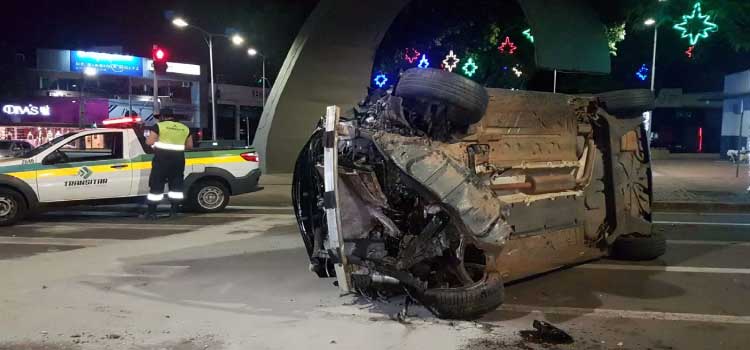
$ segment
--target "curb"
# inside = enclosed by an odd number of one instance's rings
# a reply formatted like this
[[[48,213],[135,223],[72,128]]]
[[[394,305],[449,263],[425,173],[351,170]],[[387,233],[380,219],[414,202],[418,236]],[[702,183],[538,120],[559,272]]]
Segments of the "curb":
[[[688,212],[711,212],[734,213],[750,213],[750,203],[735,203],[713,202],[654,202],[652,205],[652,210],[655,211]]]

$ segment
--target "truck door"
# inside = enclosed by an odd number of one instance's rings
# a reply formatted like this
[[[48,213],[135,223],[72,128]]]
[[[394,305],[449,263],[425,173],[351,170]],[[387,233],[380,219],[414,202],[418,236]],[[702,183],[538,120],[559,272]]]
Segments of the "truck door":
[[[41,202],[48,202],[126,197],[130,194],[132,175],[132,169],[130,161],[124,158],[123,141],[123,133],[119,131],[104,131],[96,133],[86,133],[62,145],[43,159],[43,169],[37,170],[38,189]]]

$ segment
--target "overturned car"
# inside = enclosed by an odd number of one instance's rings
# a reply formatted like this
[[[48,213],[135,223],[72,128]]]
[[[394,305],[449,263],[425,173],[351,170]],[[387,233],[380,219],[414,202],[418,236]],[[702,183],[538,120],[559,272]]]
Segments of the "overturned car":
[[[498,307],[504,300],[504,283],[604,256],[635,260],[653,259],[665,253],[665,238],[651,233],[652,186],[648,142],[640,114],[654,105],[651,91],[636,90],[618,91],[598,95],[580,96],[486,88],[458,75],[434,69],[410,69],[403,74],[392,94],[375,92],[343,118],[331,112],[320,124],[299,155],[295,167],[292,192],[297,221],[311,262],[310,269],[321,277],[336,277],[342,290],[363,293],[381,290],[402,290],[442,318],[475,318]]]

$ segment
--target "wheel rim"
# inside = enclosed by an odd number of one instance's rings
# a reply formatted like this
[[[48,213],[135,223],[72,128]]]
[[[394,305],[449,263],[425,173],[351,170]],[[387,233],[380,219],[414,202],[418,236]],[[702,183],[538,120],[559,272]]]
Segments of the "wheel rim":
[[[198,194],[198,202],[201,207],[205,209],[211,210],[216,209],[220,207],[224,201],[225,197],[224,192],[219,188],[215,186],[206,186],[201,189]]]
[[[15,201],[11,198],[3,196],[0,196],[0,218],[4,218],[8,216],[14,212],[16,207],[16,205]]]

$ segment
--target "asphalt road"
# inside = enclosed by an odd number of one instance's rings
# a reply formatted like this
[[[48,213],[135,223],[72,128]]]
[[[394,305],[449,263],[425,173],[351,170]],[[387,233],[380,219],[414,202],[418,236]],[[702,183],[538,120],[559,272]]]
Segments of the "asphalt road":
[[[529,279],[506,286],[506,304],[477,322],[447,322],[433,318],[426,310],[413,306],[405,322],[394,320],[403,300],[375,301],[340,295],[330,279],[319,279],[307,270],[307,262],[287,200],[272,190],[236,199],[225,213],[196,215],[147,223],[137,217],[139,208],[128,206],[78,208],[39,215],[17,226],[0,230],[0,349],[300,349],[304,348],[379,349],[398,348],[472,349],[746,349],[750,339],[750,215],[657,213],[657,229],[668,237],[668,253],[659,260],[647,262],[624,262],[605,259]],[[545,347],[522,341],[518,331],[529,329],[534,319],[546,320],[571,333],[575,344]]]

